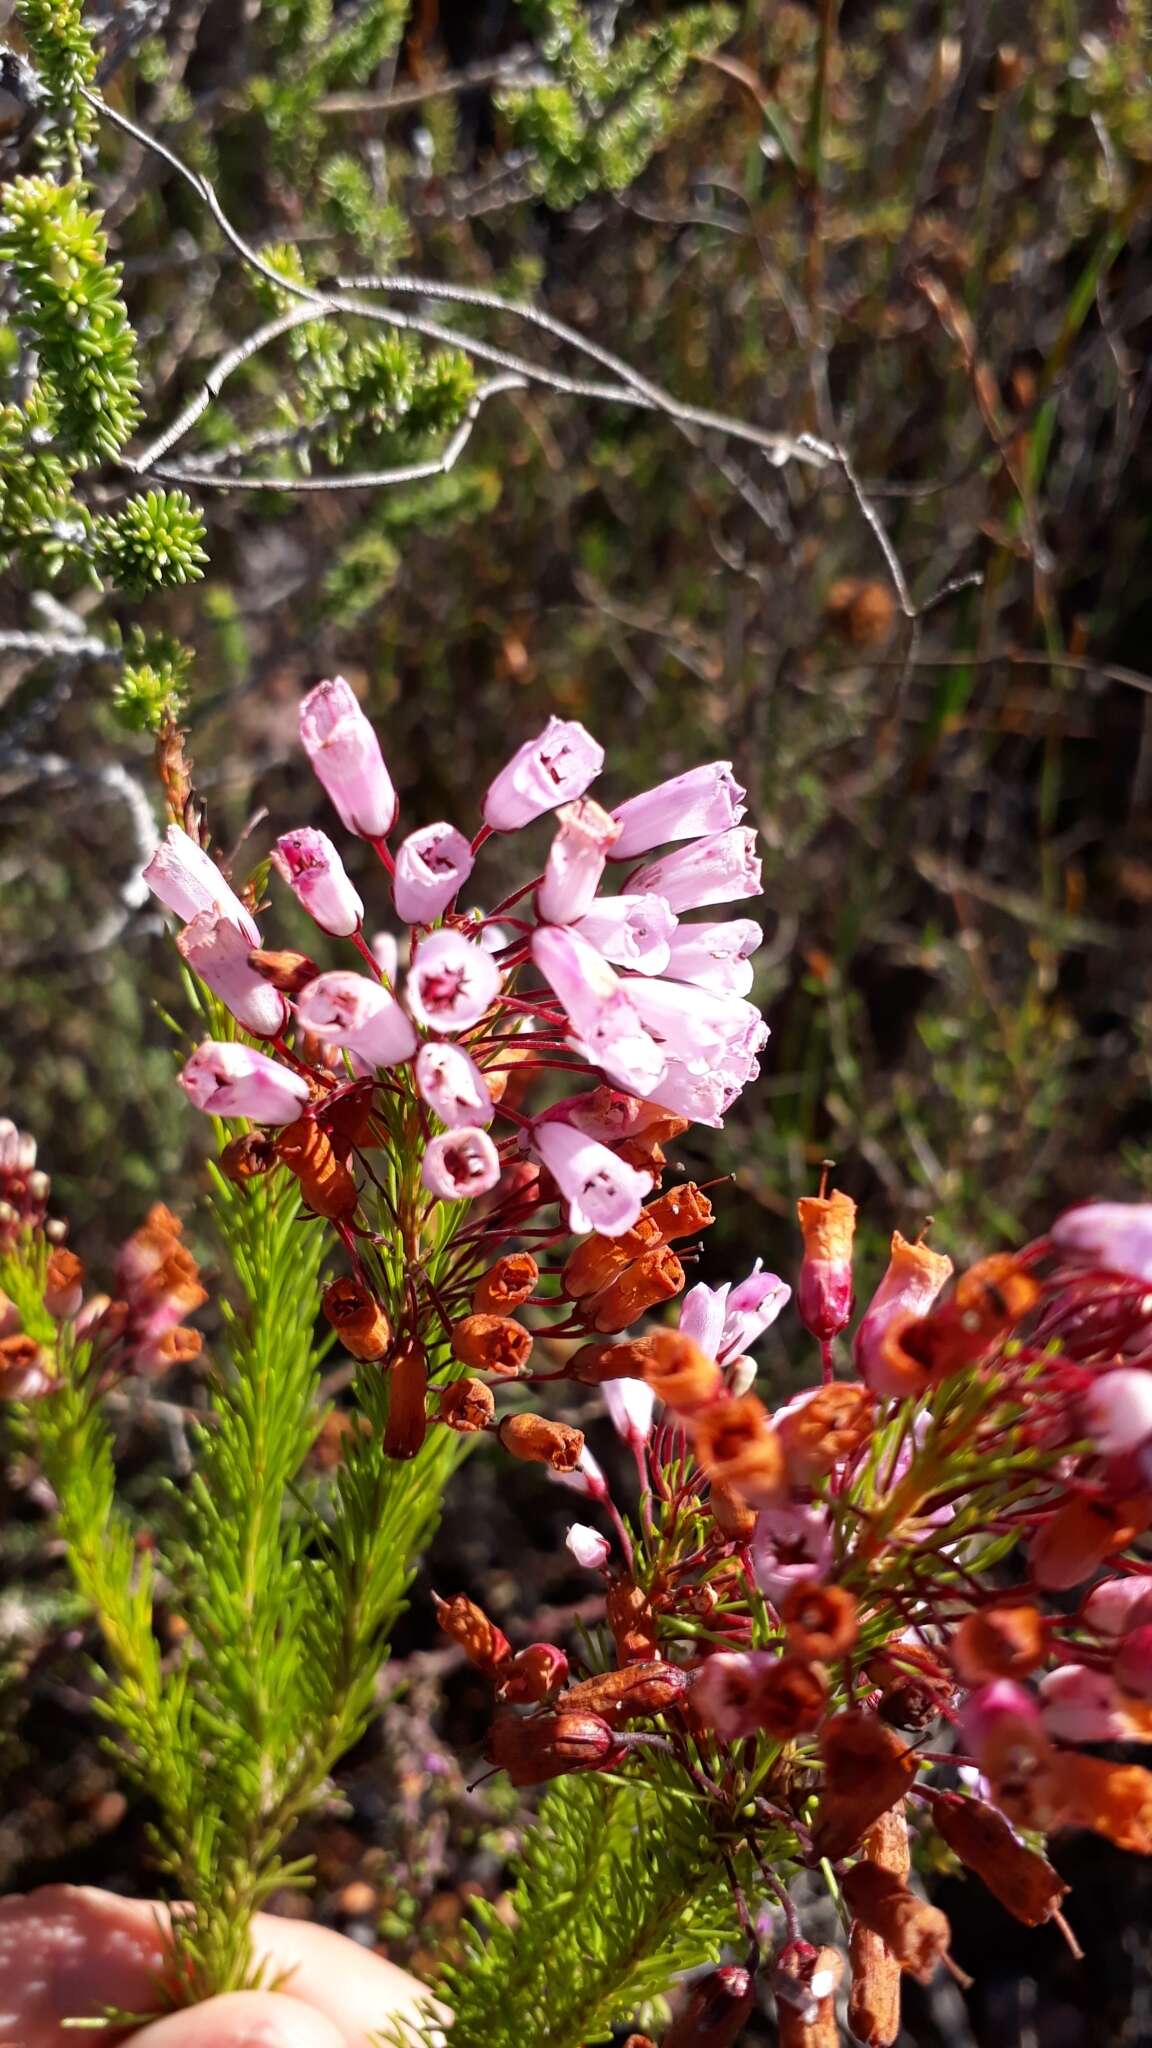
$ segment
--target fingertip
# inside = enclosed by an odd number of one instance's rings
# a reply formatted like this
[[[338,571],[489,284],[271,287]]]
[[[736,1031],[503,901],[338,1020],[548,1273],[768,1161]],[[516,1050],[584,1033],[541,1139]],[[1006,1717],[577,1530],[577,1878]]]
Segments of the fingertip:
[[[326,2016],[285,1993],[239,1992],[218,1997],[200,2006],[177,2012],[153,2023],[133,2037],[132,2048],[349,2048],[349,2038]]]

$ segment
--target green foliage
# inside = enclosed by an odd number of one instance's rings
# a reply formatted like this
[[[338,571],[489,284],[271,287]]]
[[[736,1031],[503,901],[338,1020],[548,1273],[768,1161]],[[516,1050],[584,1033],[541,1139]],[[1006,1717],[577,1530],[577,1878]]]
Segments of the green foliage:
[[[511,117],[518,140],[533,153],[532,182],[553,207],[567,208],[594,190],[622,191],[634,182],[681,118],[674,99],[692,60],[713,51],[732,34],[736,24],[735,10],[717,5],[682,8],[658,22],[606,43],[580,0],[536,0],[525,9],[538,33],[543,53],[558,74],[554,84],[506,90],[500,104]]]
[[[78,170],[81,151],[91,140],[95,126],[95,115],[83,96],[83,89],[91,85],[96,73],[96,58],[91,34],[83,19],[83,0],[20,0],[16,11],[35,63],[38,85],[52,116],[41,139],[42,154],[49,165],[66,156],[74,172]]]
[[[151,491],[129,500],[118,513],[98,520],[94,535],[97,567],[129,596],[142,596],[161,586],[183,584],[200,579],[208,557],[202,545],[205,534],[203,516],[183,490]]]
[[[184,707],[183,686],[192,662],[191,652],[167,635],[146,636],[135,627],[130,636],[122,667],[112,694],[113,710],[120,724],[131,732],[156,732],[165,724],[179,721]]]
[[[481,1904],[463,1956],[451,1964],[437,1990],[455,2014],[452,2037],[460,2048],[518,2048],[530,2040],[558,2048],[577,2048],[610,2039],[614,2024],[630,2020],[644,2003],[662,1995],[676,1974],[718,1959],[725,1943],[739,1937],[730,1880],[699,1820],[696,1803],[649,1757],[643,1785],[588,1776],[558,1780],[547,1792],[518,1859],[506,1912]]]

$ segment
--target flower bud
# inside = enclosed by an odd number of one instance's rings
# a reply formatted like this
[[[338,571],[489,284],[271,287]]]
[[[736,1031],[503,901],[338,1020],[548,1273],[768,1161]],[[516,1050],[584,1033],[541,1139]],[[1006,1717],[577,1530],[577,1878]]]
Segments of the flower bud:
[[[328,1135],[314,1118],[303,1117],[284,1127],[276,1141],[276,1155],[298,1181],[304,1199],[314,1213],[334,1222],[352,1216],[358,1204],[358,1191],[352,1174],[337,1158]]]
[[[472,1295],[472,1307],[475,1312],[503,1315],[525,1303],[533,1293],[539,1278],[538,1262],[529,1254],[522,1252],[504,1255],[478,1281]]]
[[[603,1398],[617,1435],[639,1456],[644,1450],[651,1433],[655,1397],[652,1388],[642,1380],[627,1377],[611,1379],[604,1387]]]
[[[344,678],[338,677],[319,683],[301,702],[299,714],[299,737],[313,769],[347,829],[367,839],[385,838],[391,829],[399,806],[374,730]]]
[[[506,1665],[511,1656],[511,1649],[507,1638],[478,1605],[463,1594],[459,1594],[445,1602],[435,1595],[437,1624],[463,1651],[469,1662],[488,1676],[496,1677]]]
[[[182,1087],[195,1107],[218,1117],[247,1117],[257,1124],[282,1125],[294,1122],[310,1095],[309,1083],[298,1074],[263,1054],[237,1042],[205,1041],[185,1064],[178,1078]]]
[[[1049,1234],[1053,1247],[1070,1259],[1129,1276],[1143,1282],[1152,1282],[1152,1203],[1099,1202],[1081,1205],[1066,1212],[1054,1223]]]
[[[865,1859],[853,1866],[841,1879],[842,1893],[852,1913],[881,1938],[907,1973],[923,1984],[930,1982],[950,1944],[951,1932],[946,1915],[917,1896],[896,1875]]]
[[[587,1525],[573,1524],[568,1528],[565,1538],[565,1544],[576,1563],[587,1569],[602,1570],[610,1557],[610,1544],[600,1533]]]
[[[491,1389],[480,1380],[465,1376],[439,1389],[438,1400],[439,1420],[460,1434],[476,1433],[487,1428],[494,1418],[495,1402]]]
[[[698,1460],[709,1478],[731,1487],[757,1505],[767,1505],[780,1498],[787,1488],[787,1470],[783,1447],[763,1405],[754,1394],[734,1399],[720,1400],[696,1414],[693,1420],[694,1446]]]
[[[1039,1666],[1047,1654],[1048,1626],[1039,1609],[1030,1601],[1003,1597],[964,1617],[955,1631],[950,1647],[952,1661],[961,1678],[968,1684],[981,1684],[996,1678],[1022,1679]]]
[[[398,915],[406,924],[430,924],[447,910],[473,871],[474,857],[468,840],[451,824],[440,822],[421,828],[407,836],[397,847],[393,883],[394,904]]]
[[[694,1416],[718,1398],[723,1384],[720,1368],[691,1338],[670,1330],[657,1330],[620,1348],[635,1360],[641,1374],[655,1396],[678,1414]]]
[[[322,930],[334,936],[347,937],[357,931],[363,919],[364,906],[348,876],[336,847],[325,833],[308,827],[280,836],[272,856],[272,865],[292,890],[297,900]]]
[[[67,1248],[59,1248],[49,1256],[45,1276],[44,1307],[55,1320],[72,1320],[82,1307],[84,1271],[81,1260]]]
[[[1099,1373],[1085,1393],[1082,1403],[1087,1431],[1099,1453],[1106,1457],[1122,1456],[1137,1451],[1152,1435],[1152,1372],[1136,1368],[1121,1368]]]
[[[505,1771],[514,1785],[527,1786],[542,1783],[575,1770],[594,1769],[613,1763],[619,1753],[616,1739],[608,1724],[595,1714],[561,1711],[522,1719],[509,1713],[498,1716],[492,1727],[485,1756],[497,1768]]]
[[[852,1250],[856,1219],[856,1203],[836,1189],[828,1196],[801,1198],[796,1207],[804,1245],[796,1296],[796,1307],[801,1323],[820,1343],[828,1343],[844,1328],[851,1316],[853,1303]]]
[[[350,1355],[361,1361],[375,1361],[385,1356],[391,1342],[391,1329],[383,1307],[363,1282],[350,1276],[333,1281],[325,1290],[321,1301],[325,1317]]]
[[[863,1380],[883,1399],[908,1390],[891,1384],[884,1365],[884,1340],[889,1330],[907,1318],[922,1317],[928,1312],[953,1270],[951,1260],[920,1241],[909,1242],[897,1231],[892,1234],[889,1266],[862,1319],[853,1342],[855,1368]]]
[[[547,1699],[564,1685],[568,1675],[568,1659],[563,1650],[553,1644],[537,1643],[520,1650],[503,1669],[500,1685],[500,1696],[508,1702],[515,1704],[537,1704]]]
[[[452,1334],[454,1354],[460,1362],[474,1371],[495,1373],[503,1377],[514,1377],[525,1368],[533,1348],[533,1334],[512,1319],[488,1313],[473,1313],[454,1324]]]
[[[394,1353],[388,1377],[389,1407],[383,1442],[385,1454],[398,1460],[407,1460],[415,1456],[424,1443],[427,1426],[426,1406],[427,1370],[423,1345],[416,1341],[408,1341],[401,1344]]]
[[[523,744],[490,785],[483,803],[484,822],[494,831],[516,830],[542,815],[580,797],[603,767],[604,751],[579,723],[552,718],[542,734]]]
[[[1084,1606],[1082,1619],[1087,1626],[1106,1636],[1119,1636],[1146,1620],[1152,1620],[1152,1574],[1135,1573],[1124,1577],[1104,1581],[1093,1589]]]
[[[654,1306],[673,1297],[683,1289],[685,1278],[684,1269],[677,1257],[669,1248],[661,1246],[644,1254],[615,1277],[603,1291],[584,1305],[593,1328],[602,1334],[615,1334],[625,1329]]]
[[[1046,1923],[1059,1907],[1069,1888],[1043,1856],[1023,1845],[998,1810],[980,1800],[953,1793],[929,1789],[932,1817],[939,1834],[964,1867],[976,1873],[999,1902],[1016,1918],[1031,1928]]]
[[[520,1413],[505,1418],[498,1426],[497,1435],[502,1447],[520,1461],[544,1464],[561,1473],[572,1472],[578,1465],[584,1446],[583,1433],[579,1430],[532,1413]]]
[[[501,1172],[499,1156],[489,1134],[482,1129],[465,1127],[451,1130],[430,1140],[425,1148],[421,1168],[422,1183],[443,1201],[473,1199],[497,1187]]]
[[[747,1970],[731,1965],[709,1971],[689,1988],[685,2006],[664,2035],[663,2048],[729,2048],[738,2041],[755,2005],[754,1980]]]

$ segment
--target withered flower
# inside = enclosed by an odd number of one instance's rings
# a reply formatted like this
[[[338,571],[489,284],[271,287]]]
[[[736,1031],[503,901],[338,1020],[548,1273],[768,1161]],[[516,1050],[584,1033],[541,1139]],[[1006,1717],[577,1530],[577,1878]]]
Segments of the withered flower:
[[[783,1447],[766,1410],[757,1397],[750,1394],[712,1404],[693,1417],[694,1448],[699,1462],[710,1480],[732,1488],[760,1506],[778,1499],[787,1486],[787,1470]]]
[[[613,1638],[620,1664],[643,1663],[655,1659],[659,1638],[655,1614],[647,1595],[630,1580],[621,1579],[611,1582],[606,1595],[606,1616]]]
[[[712,1970],[695,1981],[688,1992],[686,2004],[664,2036],[663,2048],[729,2048],[737,2042],[755,2004],[754,1982],[748,1970],[734,1966],[726,1966]]]
[[[491,1389],[480,1380],[466,1376],[439,1389],[438,1399],[439,1419],[449,1427],[461,1433],[476,1433],[488,1427],[495,1414],[495,1401]]]
[[[949,1651],[957,1672],[968,1684],[980,1684],[995,1678],[1022,1679],[1044,1662],[1050,1625],[1033,1602],[1004,1596],[965,1616],[953,1635]]]
[[[1116,1846],[1143,1857],[1152,1854],[1152,1772],[1141,1766],[1120,1764],[1068,1750],[1059,1752],[1051,1762],[1048,1776],[1061,1825],[1087,1828],[1111,1841]]]
[[[750,1541],[756,1527],[757,1511],[745,1501],[736,1489],[713,1478],[709,1492],[708,1507],[721,1533],[733,1541],[744,1544]]]
[[[792,1651],[799,1657],[828,1661],[844,1655],[856,1641],[858,1633],[858,1608],[854,1596],[844,1588],[805,1581],[793,1587],[780,1610]]]
[[[694,1182],[686,1182],[666,1192],[645,1207],[642,1213],[648,1224],[655,1226],[662,1241],[669,1242],[691,1236],[711,1225],[715,1219],[711,1202]]]
[[[930,1981],[949,1946],[951,1933],[946,1915],[911,1891],[898,1875],[864,1858],[843,1875],[841,1882],[842,1893],[854,1916],[880,1937],[906,1972],[925,1985]]]
[[[276,1136],[264,1131],[252,1130],[230,1141],[221,1153],[218,1164],[225,1177],[237,1185],[242,1185],[271,1171],[277,1163]]]
[[[528,1253],[521,1252],[502,1256],[478,1281],[472,1295],[473,1312],[504,1315],[523,1304],[534,1292],[539,1276],[538,1262]]]
[[[48,1259],[45,1276],[44,1305],[50,1316],[58,1320],[70,1319],[78,1313],[83,1301],[84,1268],[80,1259],[69,1249],[61,1247],[54,1250]]]
[[[842,1974],[842,1961],[835,1948],[817,1948],[800,1939],[789,1941],[779,1953],[770,1979],[776,2002],[779,2048],[839,2048],[840,2039],[834,1997]]]
[[[820,1343],[829,1343],[849,1322],[853,1306],[852,1254],[857,1211],[855,1201],[836,1189],[830,1195],[801,1198],[796,1205],[804,1249],[797,1285],[796,1306],[801,1323]]]
[[[682,1700],[690,1684],[689,1674],[679,1667],[659,1660],[632,1663],[620,1670],[594,1675],[571,1686],[565,1695],[565,1705],[589,1710],[614,1723],[638,1716],[662,1713]]]
[[[1021,1843],[1002,1814],[981,1800],[954,1793],[928,1791],[934,1823],[940,1835],[964,1867],[975,1872],[1006,1910],[1027,1926],[1037,1927],[1050,1919],[1070,1889],[1045,1857]]]
[[[658,1247],[661,1242],[660,1230],[648,1221],[646,1211],[642,1212],[632,1229],[612,1238],[594,1234],[587,1236],[570,1254],[562,1271],[561,1282],[564,1293],[572,1300],[581,1301],[596,1295],[646,1251]]]
[[[304,1200],[315,1213],[331,1221],[341,1221],[354,1214],[359,1198],[355,1181],[347,1166],[339,1161],[328,1134],[313,1118],[302,1117],[281,1129],[276,1141],[277,1156],[298,1181]]]
[[[595,1330],[602,1334],[614,1334],[627,1328],[648,1310],[680,1293],[685,1283],[684,1269],[676,1255],[667,1247],[659,1246],[647,1252],[616,1275],[603,1290],[585,1303],[585,1310]]]
[[[526,1366],[533,1347],[532,1333],[510,1318],[488,1313],[473,1313],[454,1324],[452,1334],[454,1354],[460,1362],[475,1371],[490,1372],[504,1377],[515,1376]]]
[[[626,1355],[635,1375],[644,1379],[656,1395],[678,1414],[693,1415],[716,1399],[723,1383],[720,1368],[691,1338],[673,1330],[659,1330],[615,1348]]]
[[[248,965],[273,987],[286,995],[295,996],[319,976],[321,970],[309,956],[298,951],[254,949],[248,955]]]
[[[799,1656],[786,1655],[774,1660],[757,1678],[752,1709],[757,1725],[779,1741],[791,1740],[817,1726],[825,1711],[828,1699],[828,1680],[821,1668]]]
[[[1083,1494],[1073,1494],[1039,1525],[1029,1544],[1028,1558],[1034,1580],[1047,1591],[1063,1591],[1086,1581],[1106,1558],[1125,1548],[1152,1523],[1152,1495],[1143,1495],[1119,1501],[1095,1499]]]
[[[401,1460],[413,1458],[423,1445],[427,1428],[426,1401],[427,1369],[423,1345],[417,1339],[401,1343],[394,1353],[388,1377],[389,1405],[383,1448],[388,1456]]]
[[[864,1710],[851,1709],[836,1716],[824,1726],[819,1743],[826,1772],[818,1809],[815,1836],[819,1854],[835,1861],[850,1852],[879,1818],[899,1801],[916,1777],[918,1764],[915,1752],[900,1736]]]
[[[816,1390],[779,1417],[777,1427],[793,1484],[808,1485],[830,1472],[836,1464],[861,1447],[872,1434],[876,1403],[868,1387],[835,1381]]]
[[[322,1304],[326,1318],[351,1356],[362,1361],[373,1361],[385,1356],[391,1341],[391,1328],[384,1309],[364,1283],[350,1276],[333,1281],[324,1292]]]
[[[48,1391],[51,1383],[45,1368],[47,1362],[40,1346],[28,1335],[18,1332],[0,1339],[0,1398],[7,1400],[28,1399]]]
[[[537,1704],[546,1700],[564,1684],[568,1674],[568,1659],[564,1651],[554,1644],[535,1643],[516,1653],[504,1668],[499,1685],[500,1697],[513,1704]]]
[[[616,1739],[607,1722],[592,1713],[560,1711],[523,1719],[511,1714],[498,1715],[492,1726],[486,1753],[488,1762],[505,1771],[515,1786],[527,1786],[542,1783],[570,1772],[603,1766],[615,1762],[618,1752]]]
[[[593,1341],[581,1346],[566,1363],[565,1376],[585,1385],[601,1385],[615,1379],[642,1377],[641,1370],[633,1355],[633,1346],[629,1344],[622,1345]]]
[[[461,1593],[446,1602],[434,1594],[438,1625],[463,1651],[469,1662],[488,1676],[496,1677],[511,1656],[510,1645],[506,1636],[486,1615],[477,1604]]]
[[[545,1464],[556,1472],[570,1472],[576,1469],[584,1448],[584,1436],[580,1430],[533,1413],[523,1413],[506,1417],[498,1426],[497,1435],[502,1446],[520,1461]]]

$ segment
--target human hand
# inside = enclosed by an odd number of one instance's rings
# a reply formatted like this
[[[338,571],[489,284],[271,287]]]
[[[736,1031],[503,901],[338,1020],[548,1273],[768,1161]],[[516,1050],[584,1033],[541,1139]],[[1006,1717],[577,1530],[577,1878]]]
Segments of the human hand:
[[[150,1902],[130,1900],[89,1888],[53,1886],[0,1902],[0,2048],[81,2048],[81,2043],[110,2044],[124,2036],[64,2027],[64,2020],[96,2016],[104,2010],[145,2011],[155,2004],[157,1972],[163,1965],[167,1910]],[[131,2036],[131,2048],[364,2048],[389,2020],[412,2014],[427,1992],[413,1977],[335,1932],[307,1923],[259,1914],[254,1923],[254,1951],[287,1981],[283,1992],[235,1992],[162,2017]]]

